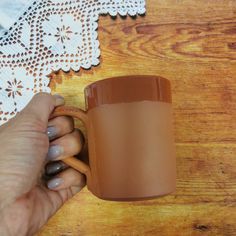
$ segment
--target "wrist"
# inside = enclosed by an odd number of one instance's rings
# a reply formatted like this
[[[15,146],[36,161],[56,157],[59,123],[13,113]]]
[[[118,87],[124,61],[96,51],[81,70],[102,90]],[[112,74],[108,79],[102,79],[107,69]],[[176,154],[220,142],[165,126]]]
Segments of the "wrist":
[[[20,208],[17,203],[14,203],[10,205],[1,210],[0,215],[0,220],[1,218],[0,225],[0,235],[13,236],[20,235],[25,236],[23,235],[28,235],[28,228],[29,230],[28,224],[29,220],[25,217],[23,209],[20,209]]]

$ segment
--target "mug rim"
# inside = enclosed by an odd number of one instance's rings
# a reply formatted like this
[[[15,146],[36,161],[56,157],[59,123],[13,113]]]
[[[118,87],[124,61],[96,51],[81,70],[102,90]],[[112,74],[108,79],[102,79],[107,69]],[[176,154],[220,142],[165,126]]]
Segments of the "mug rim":
[[[84,94],[85,98],[86,110],[89,110],[98,106],[108,104],[123,103],[127,103],[139,101],[156,101],[168,103],[172,104],[171,88],[171,84],[169,80],[163,77],[156,75],[129,75],[123,76],[110,77],[100,80],[94,82],[88,85],[84,89]]]
[[[161,76],[155,75],[129,75],[125,76],[127,75],[123,75],[121,76],[108,77],[94,82],[93,82],[86,86],[85,85],[84,91],[85,91],[96,85],[98,85],[108,81],[108,80],[119,79],[124,79],[135,78],[139,79],[143,78],[148,79],[154,78],[162,80],[163,82],[169,84],[170,87],[171,85],[170,80],[167,79]]]

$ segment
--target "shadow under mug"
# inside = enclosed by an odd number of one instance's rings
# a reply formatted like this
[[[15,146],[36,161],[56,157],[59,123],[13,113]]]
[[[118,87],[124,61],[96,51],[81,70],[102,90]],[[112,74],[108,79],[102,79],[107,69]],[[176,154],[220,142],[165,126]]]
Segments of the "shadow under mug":
[[[66,158],[64,162],[86,175],[88,189],[96,196],[102,199],[118,201],[130,201],[147,199],[165,195],[174,191],[176,184],[176,162],[172,119],[171,90],[170,82],[166,79],[156,76],[125,76],[101,80],[91,84],[85,88],[86,111],[80,109],[76,107],[70,107],[64,106],[56,108],[52,116],[53,117],[64,115],[80,119],[86,127],[88,140],[89,161],[89,165],[73,157]]]

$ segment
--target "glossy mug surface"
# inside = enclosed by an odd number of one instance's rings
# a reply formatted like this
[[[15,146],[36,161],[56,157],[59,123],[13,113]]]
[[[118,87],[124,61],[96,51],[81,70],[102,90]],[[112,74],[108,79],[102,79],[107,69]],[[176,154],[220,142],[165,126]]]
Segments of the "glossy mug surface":
[[[85,88],[85,92],[86,112],[76,107],[59,107],[55,109],[53,116],[66,115],[72,116],[81,120],[84,124],[87,130],[89,157],[89,165],[72,157],[67,159],[65,162],[86,175],[88,189],[95,195],[101,199],[119,201],[125,201],[142,200],[165,195],[174,191],[176,184],[176,164],[173,128],[171,96],[171,89],[170,82],[166,79],[156,76],[125,76],[121,77],[110,78],[93,83]]]

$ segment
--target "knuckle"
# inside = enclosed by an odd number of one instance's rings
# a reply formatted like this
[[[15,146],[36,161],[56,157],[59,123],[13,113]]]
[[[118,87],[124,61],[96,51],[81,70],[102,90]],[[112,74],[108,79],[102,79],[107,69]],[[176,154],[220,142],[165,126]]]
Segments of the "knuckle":
[[[80,151],[82,147],[82,144],[80,140],[80,135],[78,131],[76,130],[75,130],[69,135],[68,136],[68,142],[70,143],[70,147],[77,152],[78,151]]]
[[[71,175],[73,175],[73,177],[71,181],[73,184],[74,182],[74,185],[80,186],[84,186],[85,184],[85,176],[81,173],[73,169],[70,170]]]
[[[70,133],[74,130],[74,121],[72,117],[64,116],[59,116],[61,117],[57,117],[50,121],[50,125],[53,125],[58,127],[59,129],[63,134]]]
[[[82,131],[79,129],[78,128],[80,135],[80,139],[83,144],[84,144],[86,140],[84,135]]]
[[[84,136],[81,130],[76,128],[75,130],[74,128],[74,134],[75,136],[80,142],[81,143],[83,144],[85,140]]]
[[[73,136],[77,138],[80,138],[81,135],[79,129],[75,128],[77,129],[74,129],[74,131],[72,133]]]
[[[74,121],[72,117],[66,116],[63,116],[59,117],[58,121],[61,123],[59,124],[63,124],[63,128],[64,127],[66,131],[71,132],[74,130]]]
[[[83,174],[78,175],[80,176],[79,179],[79,183],[81,184],[78,184],[82,187],[85,186],[86,182],[85,177]]]

